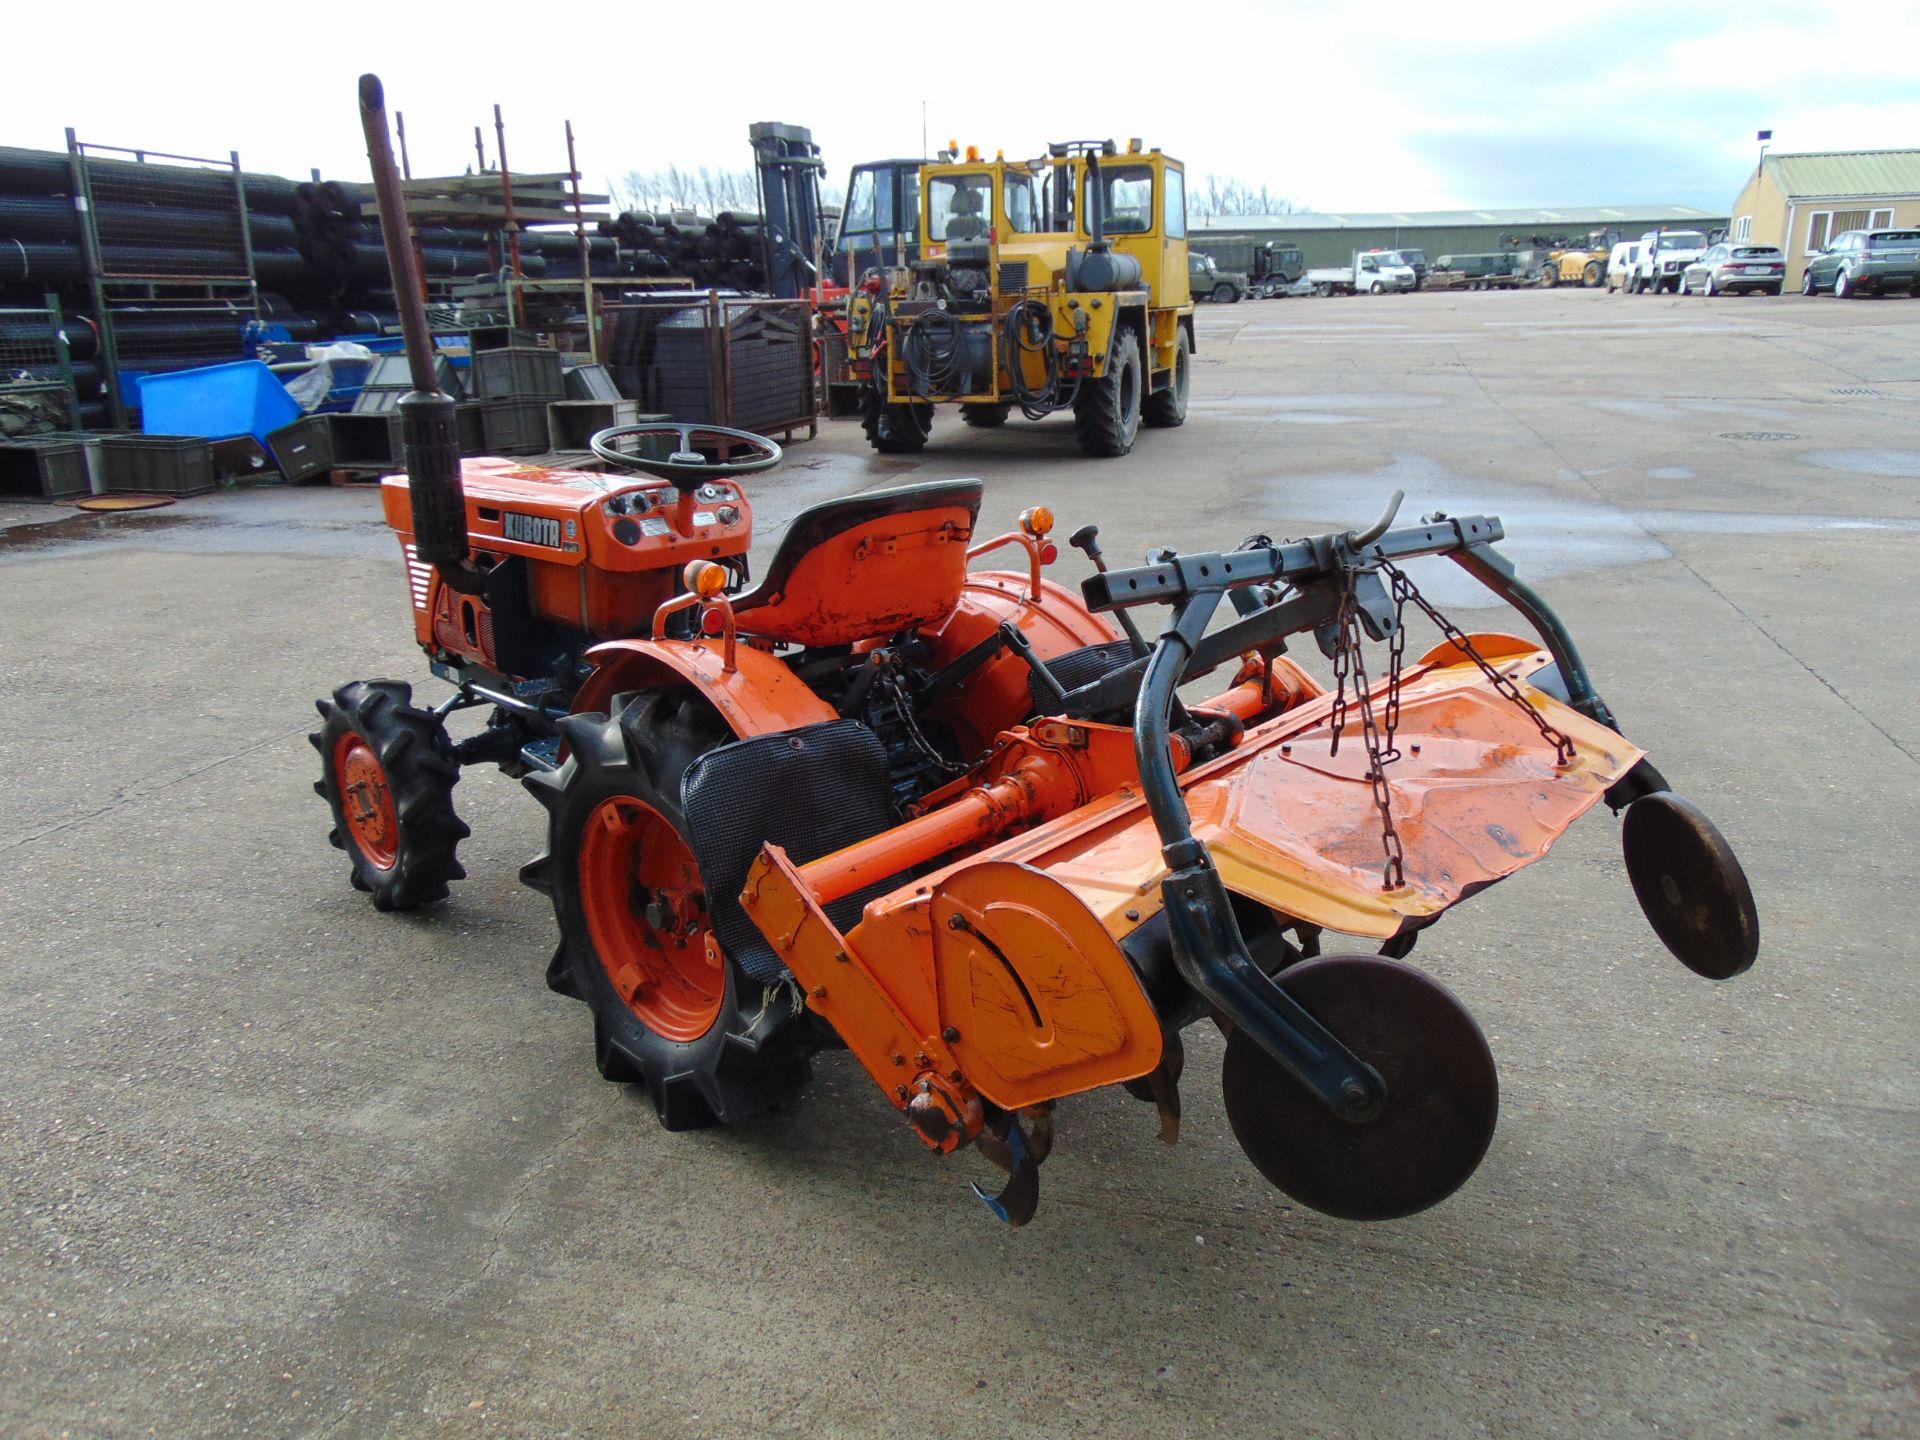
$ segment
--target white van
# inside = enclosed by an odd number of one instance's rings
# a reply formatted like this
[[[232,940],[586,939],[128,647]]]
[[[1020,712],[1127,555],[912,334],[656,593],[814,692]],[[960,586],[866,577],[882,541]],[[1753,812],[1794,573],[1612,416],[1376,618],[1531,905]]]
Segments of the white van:
[[[1640,241],[1620,241],[1612,247],[1606,273],[1606,288],[1610,294],[1617,289],[1624,290],[1630,273],[1636,268],[1640,251]]]

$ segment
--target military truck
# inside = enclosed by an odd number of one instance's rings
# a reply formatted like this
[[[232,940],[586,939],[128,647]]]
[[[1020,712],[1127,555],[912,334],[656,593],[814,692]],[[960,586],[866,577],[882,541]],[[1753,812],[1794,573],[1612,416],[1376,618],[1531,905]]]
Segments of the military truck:
[[[1211,254],[1189,252],[1189,287],[1194,301],[1208,300],[1218,303],[1236,303],[1248,295],[1253,285],[1248,273],[1220,268]]]

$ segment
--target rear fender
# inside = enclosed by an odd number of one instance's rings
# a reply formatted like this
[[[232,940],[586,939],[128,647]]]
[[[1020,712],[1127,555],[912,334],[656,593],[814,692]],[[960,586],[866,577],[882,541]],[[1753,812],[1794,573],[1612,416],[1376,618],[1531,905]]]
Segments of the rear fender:
[[[630,691],[674,684],[690,684],[709,701],[741,739],[838,718],[836,711],[817,696],[777,657],[746,644],[736,646],[734,671],[726,672],[721,644],[676,640],[624,639],[593,646],[586,655],[597,667],[578,693],[572,706],[576,712],[607,711],[614,696]]]

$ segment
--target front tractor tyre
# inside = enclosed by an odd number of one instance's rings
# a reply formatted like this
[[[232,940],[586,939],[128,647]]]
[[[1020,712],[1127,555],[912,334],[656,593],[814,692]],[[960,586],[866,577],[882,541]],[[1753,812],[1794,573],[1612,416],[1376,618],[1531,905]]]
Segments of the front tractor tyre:
[[[931,407],[900,403],[888,403],[878,387],[868,386],[862,393],[862,427],[872,448],[882,454],[909,454],[918,452],[924,448],[930,435],[932,416]]]
[[[1604,275],[1603,268],[1600,262],[1596,260],[1589,263],[1583,272],[1583,287],[1588,288],[1597,288],[1603,283]]]
[[[520,878],[552,900],[561,937],[546,978],[551,989],[584,1001],[593,1014],[595,1062],[605,1080],[645,1085],[663,1127],[678,1131],[740,1121],[795,1092],[811,1075],[806,1052],[798,1043],[797,1006],[745,975],[723,952],[711,931],[708,903],[680,804],[682,776],[696,758],[734,738],[717,713],[689,690],[642,691],[612,717],[597,713],[576,714],[561,723],[569,756],[557,770],[532,773],[522,782],[549,813],[549,851],[525,866]]]
[[[1133,446],[1141,422],[1144,378],[1138,338],[1131,329],[1122,329],[1113,342],[1105,377],[1097,380],[1084,380],[1073,408],[1076,437],[1083,454],[1100,457],[1125,456]]]
[[[1192,345],[1185,328],[1178,329],[1174,363],[1167,388],[1152,393],[1145,398],[1142,408],[1141,422],[1150,428],[1174,428],[1183,424],[1187,414],[1190,388]]]
[[[998,428],[1005,425],[1009,417],[1011,406],[1007,404],[988,404],[974,403],[960,406],[960,416],[962,423],[971,427],[985,429]]]
[[[412,705],[409,684],[378,680],[343,684],[330,699],[315,702],[323,725],[308,737],[322,760],[321,778],[313,786],[332,811],[331,844],[347,853],[353,887],[369,893],[380,911],[405,910],[446,898],[451,881],[466,877],[455,849],[471,832],[455,813],[451,795],[460,773],[450,740],[439,718]]]

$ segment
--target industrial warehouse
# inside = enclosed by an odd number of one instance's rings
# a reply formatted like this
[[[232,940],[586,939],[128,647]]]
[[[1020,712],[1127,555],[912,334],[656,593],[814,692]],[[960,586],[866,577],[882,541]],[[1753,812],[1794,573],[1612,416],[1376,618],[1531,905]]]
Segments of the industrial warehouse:
[[[1897,643],[1920,517],[1920,165],[1903,71],[1873,51],[1802,67],[1811,21],[1711,22],[1636,48],[1430,34],[1348,43],[1324,16],[1273,12],[1278,56],[1198,59],[1167,101],[1065,102],[1032,70],[993,105],[935,64],[953,24],[905,16],[869,33],[862,85],[836,88],[757,12],[716,52],[698,15],[650,16],[645,100],[537,65],[537,18],[501,37],[400,14],[354,38],[208,12],[196,37],[110,5],[95,71],[20,76],[0,152],[0,658],[16,682],[6,733],[0,1435],[1273,1436],[1906,1434],[1913,1408],[1917,996],[1891,899],[1920,844],[1920,685]],[[1257,107],[1285,76],[1288,114],[1347,113],[1344,146],[1275,145]],[[1706,41],[1744,56],[1747,89],[1696,74]],[[138,107],[141,34],[177,95]],[[1621,112],[1605,146],[1587,115],[1599,85]]]

